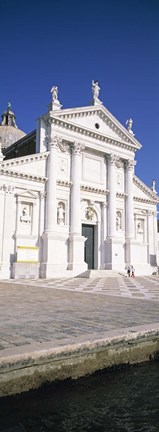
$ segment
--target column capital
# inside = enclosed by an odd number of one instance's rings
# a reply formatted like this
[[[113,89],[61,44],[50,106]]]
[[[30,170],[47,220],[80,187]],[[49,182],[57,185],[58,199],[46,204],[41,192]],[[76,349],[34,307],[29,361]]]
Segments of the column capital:
[[[131,170],[132,171],[133,170],[135,165],[136,165],[137,161],[136,161],[133,159],[128,159],[125,164],[126,164],[126,168],[127,170]]]
[[[72,146],[72,150],[74,154],[81,154],[82,150],[84,150],[85,146],[85,145],[77,141],[75,141]]]
[[[58,148],[62,143],[62,138],[58,136],[55,136],[51,137],[49,136],[51,135],[47,136],[48,150],[51,150],[53,148]]]
[[[118,156],[114,154],[111,154],[107,156],[107,158],[109,165],[116,165],[119,160],[119,157]]]

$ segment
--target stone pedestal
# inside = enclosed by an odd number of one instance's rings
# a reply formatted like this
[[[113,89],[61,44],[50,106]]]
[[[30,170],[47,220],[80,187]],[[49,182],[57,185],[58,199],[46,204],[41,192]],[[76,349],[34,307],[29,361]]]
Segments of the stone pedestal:
[[[67,256],[68,240],[68,236],[67,234],[55,233],[49,233],[45,232],[43,235],[43,261],[40,267],[40,277],[43,278],[51,278],[55,276],[55,273],[59,278],[61,275],[61,273],[67,269],[67,260],[68,260]]]
[[[10,268],[10,264],[8,263],[4,264],[6,263],[2,263],[0,266],[0,279],[10,279],[11,275]]]
[[[107,238],[105,242],[105,256],[106,258],[105,269],[112,270],[121,271],[121,273],[124,269],[124,264],[125,260],[124,251],[124,239],[122,238]]]
[[[11,278],[16,279],[38,279],[39,277],[39,263],[18,263],[16,262],[12,264],[11,277]]]
[[[82,236],[77,234],[71,234],[69,238],[69,260],[68,269],[77,271],[79,274],[87,270],[87,265],[84,261],[84,247],[85,237]]]

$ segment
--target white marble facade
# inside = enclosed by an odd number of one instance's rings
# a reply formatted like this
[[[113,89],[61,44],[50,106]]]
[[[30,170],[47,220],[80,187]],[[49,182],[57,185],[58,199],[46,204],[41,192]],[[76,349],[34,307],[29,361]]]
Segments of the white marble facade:
[[[135,154],[141,147],[132,130],[132,119],[127,121],[128,128],[123,127],[109,111],[103,105],[99,98],[99,83],[92,81],[92,88],[93,98],[92,105],[80,108],[63,109],[58,99],[58,88],[54,86],[51,91],[52,99],[48,112],[38,119],[36,137],[36,154],[5,161],[0,157],[0,278],[21,277],[37,277],[48,278],[58,276],[73,276],[83,272],[87,269],[88,263],[86,257],[87,238],[83,235],[83,227],[92,229],[93,237],[92,256],[92,267],[96,269],[112,269],[123,273],[129,263],[135,267],[136,274],[151,274],[156,271],[157,263],[157,205],[158,199],[155,191],[151,189],[135,176]],[[34,249],[38,255],[34,262]]]

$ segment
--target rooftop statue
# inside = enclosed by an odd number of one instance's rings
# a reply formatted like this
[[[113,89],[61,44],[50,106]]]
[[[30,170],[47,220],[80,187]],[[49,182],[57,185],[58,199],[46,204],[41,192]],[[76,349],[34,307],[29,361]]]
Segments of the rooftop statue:
[[[52,101],[58,100],[58,87],[57,86],[53,86],[51,90],[52,97]]]
[[[102,105],[102,103],[99,98],[99,94],[100,90],[99,82],[97,80],[93,81],[95,80],[92,80],[92,89],[93,101],[93,105]]]
[[[97,99],[99,97],[99,93],[100,89],[98,81],[94,81],[93,79],[92,84],[92,89],[93,99]]]
[[[49,110],[57,110],[61,109],[62,105],[61,105],[59,100],[58,97],[58,86],[53,86],[51,89],[51,93],[52,97],[51,104],[49,104]]]
[[[131,118],[127,120],[126,123],[128,131],[130,134],[134,135],[133,131],[132,130],[133,121]]]
[[[151,188],[154,193],[158,193],[156,191],[156,183],[155,179],[152,180],[152,184]]]

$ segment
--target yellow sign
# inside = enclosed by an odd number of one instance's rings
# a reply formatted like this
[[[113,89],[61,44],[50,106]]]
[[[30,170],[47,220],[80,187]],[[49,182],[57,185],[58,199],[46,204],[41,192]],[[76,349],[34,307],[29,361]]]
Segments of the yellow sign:
[[[39,247],[29,246],[17,246],[17,262],[26,263],[38,263],[38,257]]]

